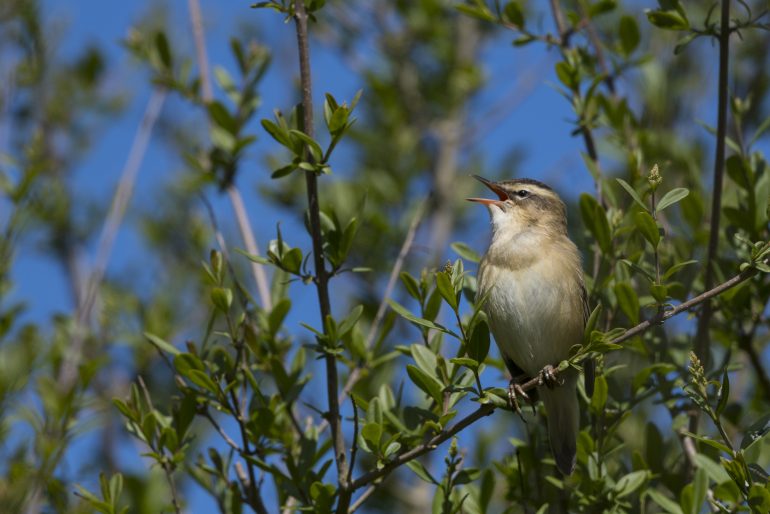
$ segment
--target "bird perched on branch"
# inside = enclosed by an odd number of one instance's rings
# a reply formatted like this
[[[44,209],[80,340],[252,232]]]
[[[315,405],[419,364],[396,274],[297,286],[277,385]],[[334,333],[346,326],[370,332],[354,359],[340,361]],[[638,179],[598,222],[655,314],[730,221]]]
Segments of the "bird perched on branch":
[[[519,384],[524,380],[538,376],[546,387],[538,389],[546,411],[551,448],[558,468],[565,475],[571,474],[575,467],[576,441],[579,425],[579,408],[576,393],[578,373],[571,368],[556,375],[553,367],[568,357],[570,347],[581,344],[588,313],[586,292],[584,287],[580,253],[568,236],[565,204],[548,185],[532,179],[520,179],[497,182],[474,176],[497,195],[497,199],[468,198],[487,207],[491,218],[492,232],[491,242],[480,263],[478,275],[478,299],[485,298],[484,310],[487,314],[491,331],[512,377],[509,387],[509,398],[512,408],[520,413],[517,397],[529,398]],[[593,387],[593,361],[585,362],[586,390],[590,393]]]

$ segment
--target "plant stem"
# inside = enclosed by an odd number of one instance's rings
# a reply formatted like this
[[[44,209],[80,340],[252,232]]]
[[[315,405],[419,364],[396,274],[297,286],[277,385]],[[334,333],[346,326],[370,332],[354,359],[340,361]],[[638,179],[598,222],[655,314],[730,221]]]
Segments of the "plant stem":
[[[341,428],[338,394],[338,374],[335,355],[328,353],[325,356],[329,423],[331,428],[334,455],[337,468],[339,491],[337,511],[341,513],[347,513],[352,492],[348,487],[348,468],[343,434]],[[331,315],[331,311],[328,288],[329,277],[324,262],[317,180],[315,173],[311,171],[305,171],[309,217],[314,259],[315,279],[322,323]],[[294,19],[296,28],[302,95],[302,129],[310,138],[314,138],[312,88],[308,37],[308,17],[303,0],[294,0]],[[306,147],[305,152],[305,160],[313,159]]]
[[[188,0],[188,4],[196,51],[196,58],[199,70],[201,85],[201,98],[206,104],[213,100],[213,90],[209,74],[209,67],[205,41],[205,37],[199,0]],[[250,254],[259,256],[260,252],[244,204],[241,193],[232,180],[226,188],[246,250]],[[262,265],[250,260],[250,266],[262,307],[266,310],[272,310],[272,304],[267,276]]]
[[[713,176],[711,216],[709,231],[709,240],[704,282],[704,289],[711,289],[714,281],[714,269],[716,265],[720,228],[721,201],[723,185],[723,175],[725,156],[726,123],[727,113],[727,95],[729,64],[729,4],[730,0],[722,0],[719,42],[718,113],[714,169]],[[706,301],[697,325],[695,353],[704,366],[708,369],[709,353],[709,337],[708,330],[713,311],[711,302]]]
[[[719,40],[718,113],[715,155],[712,192],[711,218],[709,232],[709,240],[704,281],[704,288],[708,290],[712,288],[718,249],[724,164],[725,156],[726,123],[727,113],[727,95],[729,64],[729,38],[730,34],[729,25],[730,0],[722,0]],[[713,307],[711,301],[705,301],[698,322],[695,340],[695,354],[708,370],[710,357],[709,344],[709,327],[713,311]],[[689,427],[690,432],[697,433],[699,417],[699,412],[697,409],[690,418]]]

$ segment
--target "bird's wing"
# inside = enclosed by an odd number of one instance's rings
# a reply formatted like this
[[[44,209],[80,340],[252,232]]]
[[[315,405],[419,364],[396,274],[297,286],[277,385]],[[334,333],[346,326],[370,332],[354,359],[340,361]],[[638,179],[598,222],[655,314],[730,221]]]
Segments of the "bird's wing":
[[[583,360],[584,380],[584,386],[586,394],[589,398],[593,396],[595,378],[596,364],[594,358],[587,358]],[[581,285],[581,298],[583,306],[583,325],[585,326],[590,315],[590,310],[588,300],[588,295],[584,285]]]

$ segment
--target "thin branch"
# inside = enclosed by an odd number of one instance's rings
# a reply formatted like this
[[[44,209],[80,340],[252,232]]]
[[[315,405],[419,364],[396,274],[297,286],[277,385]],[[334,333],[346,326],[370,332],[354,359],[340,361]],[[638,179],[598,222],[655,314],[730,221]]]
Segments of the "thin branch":
[[[355,398],[351,397],[351,401],[353,409],[353,418],[354,428],[352,444],[350,455],[350,462],[348,470],[347,480],[349,484],[352,480],[352,475],[355,464],[356,456],[358,448],[358,437],[359,429],[358,410]]]
[[[131,198],[135,182],[146,152],[152,132],[167,95],[166,89],[156,88],[149,99],[141,122],[135,134],[129,153],[114,194],[111,206],[101,231],[93,268],[87,281],[85,294],[80,295],[82,303],[76,306],[75,327],[72,342],[67,352],[58,377],[58,382],[63,389],[67,390],[71,389],[77,377],[77,369],[81,360],[86,337],[87,328],[112,251],[117,233],[123,220],[127,206]]]
[[[260,256],[260,250],[254,237],[254,233],[249,220],[240,191],[232,182],[227,188],[227,192],[236,218],[241,235],[248,253],[256,256]],[[272,303],[268,281],[263,265],[250,260],[250,264],[262,306],[265,310],[272,311]]]
[[[203,416],[208,419],[211,424],[220,435],[230,447],[240,454],[243,451],[232,438],[230,438],[215,419],[210,413],[207,409],[203,411]]]
[[[475,411],[447,429],[442,431],[431,438],[426,442],[397,456],[381,468],[366,473],[353,481],[350,485],[351,491],[367,485],[385,476],[398,467],[434,449],[439,445],[475,422],[493,412],[496,408],[489,404],[483,404]],[[646,320],[633,327],[620,336],[612,340],[611,343],[618,344],[644,332],[653,326],[661,324],[666,320],[732,288],[756,275],[758,271],[754,268],[748,268],[729,280],[667,311],[662,312],[651,320]],[[542,385],[542,377],[539,375],[521,384],[521,389],[525,392]]]
[[[205,37],[199,0],[187,0],[190,12],[190,18],[195,42],[196,56],[201,83],[202,100],[208,104],[213,98],[213,91],[209,74],[209,67],[205,41]],[[239,189],[232,181],[227,187],[228,196],[233,209],[240,233],[248,253],[257,256],[261,254],[255,239],[253,230]],[[262,306],[265,310],[272,310],[272,304],[267,276],[262,265],[253,261],[249,262]]]
[[[353,502],[348,512],[351,514],[355,512],[359,508],[360,508],[367,499],[374,493],[376,489],[376,485],[370,485],[361,495],[355,502]]]
[[[709,240],[704,281],[704,288],[710,289],[713,283],[719,242],[721,205],[725,151],[729,62],[729,22],[730,4],[729,0],[722,0],[719,46],[718,109],[715,156],[713,178],[711,216],[709,231]],[[713,311],[712,302],[706,302],[698,320],[695,343],[695,354],[707,369],[709,365],[709,327]],[[690,432],[695,432],[697,427],[697,417],[692,417],[690,424]]]
[[[348,487],[347,472],[348,468],[344,437],[342,431],[338,395],[338,375],[336,357],[328,352],[325,357],[329,423],[331,428],[333,449],[337,468],[339,491],[337,511],[346,514],[349,505],[351,492]],[[331,309],[328,288],[329,275],[324,262],[317,179],[314,171],[305,171],[310,229],[312,239],[316,286],[322,322],[331,316]],[[294,17],[296,32],[302,94],[302,129],[312,140],[314,137],[312,88],[308,35],[308,17],[303,0],[294,0]],[[310,153],[305,147],[305,159],[312,160]]]
[[[352,482],[351,489],[357,489],[387,475],[393,470],[410,461],[420,456],[433,450],[438,446],[475,422],[493,413],[496,407],[490,404],[484,404],[471,414],[467,416],[455,424],[435,435],[426,442],[399,455],[379,469],[372,470]],[[522,385],[522,389],[526,391],[528,382]],[[537,385],[535,382],[530,389]],[[536,383],[538,379],[534,379]]]
[[[696,459],[697,452],[693,440],[687,435],[681,432],[678,433],[689,467],[696,468],[698,467]],[[715,506],[716,500],[713,492],[711,488],[707,488],[706,494],[711,512],[719,512],[719,509]]]
[[[381,301],[379,305],[365,342],[365,346],[367,350],[371,348],[378,333],[387,310],[387,301],[391,295],[406,259],[410,251],[418,228],[426,211],[428,199],[424,199],[419,205],[411,222],[394,265],[392,269]],[[363,369],[359,364],[350,373],[339,396],[338,403],[342,404],[351,392],[356,383],[360,380]],[[318,426],[319,433],[324,431],[328,426],[328,420],[324,419]]]

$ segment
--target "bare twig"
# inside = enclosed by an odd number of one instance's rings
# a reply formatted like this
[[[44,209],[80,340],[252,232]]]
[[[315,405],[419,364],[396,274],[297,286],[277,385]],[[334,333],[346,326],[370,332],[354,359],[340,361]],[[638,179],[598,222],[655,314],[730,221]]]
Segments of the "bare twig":
[[[213,99],[213,91],[209,74],[209,67],[199,0],[188,0],[192,28],[195,41],[196,55],[201,83],[202,100],[207,103]],[[239,230],[245,246],[248,253],[257,256],[261,254],[255,239],[254,234],[240,191],[231,181],[227,188],[228,196],[235,215]],[[250,266],[262,307],[266,310],[272,310],[272,305],[267,276],[262,265],[250,260]]]
[[[355,500],[352,504],[348,512],[351,514],[355,512],[357,509],[361,507],[366,500],[376,491],[376,485],[370,485],[361,495],[360,497]]]
[[[718,249],[724,164],[725,158],[725,151],[729,62],[729,41],[730,31],[729,26],[730,0],[722,0],[719,42],[718,112],[713,181],[711,216],[709,231],[709,241],[704,281],[704,289],[710,289],[713,284]],[[707,369],[709,364],[709,335],[708,331],[713,310],[711,302],[706,301],[698,321],[695,342],[695,354]],[[690,431],[695,432],[697,428],[697,415],[690,419]]]
[[[229,446],[237,452],[241,454],[242,450],[233,439],[229,437],[219,424],[207,409],[203,411],[203,416],[208,419],[211,424]]]
[[[687,435],[685,433],[679,432],[679,438],[683,448],[689,466],[696,469],[698,466],[696,459],[697,452],[693,440]],[[713,492],[711,488],[707,488],[706,494],[711,512],[719,512],[719,509],[715,505],[716,501]]]
[[[112,251],[116,235],[123,220],[126,209],[132,194],[135,182],[146,152],[152,131],[163,106],[167,93],[165,89],[155,88],[149,100],[141,122],[135,134],[130,151],[114,194],[110,210],[105,220],[100,236],[93,268],[86,282],[86,292],[80,295],[82,302],[76,306],[75,327],[71,345],[66,353],[58,378],[59,385],[67,390],[71,389],[77,376],[77,369],[81,360],[86,337],[87,327]]]
[[[239,190],[232,182],[227,188],[227,191],[247,252],[258,257],[260,253],[243,201],[242,196]],[[272,310],[272,302],[266,274],[262,265],[250,260],[250,264],[262,306],[266,310]]]
[[[345,514],[349,506],[351,491],[348,486],[348,466],[344,438],[342,431],[338,395],[338,377],[336,357],[328,352],[325,356],[326,370],[327,394],[329,407],[328,417],[332,434],[332,442],[338,477],[339,491],[337,511]],[[305,171],[306,180],[310,229],[312,238],[316,288],[318,296],[321,319],[325,320],[331,313],[328,286],[329,275],[326,269],[323,253],[323,241],[321,231],[317,177],[313,171]],[[294,0],[294,18],[296,30],[302,95],[302,129],[312,140],[314,137],[312,90],[308,35],[308,17],[303,0]],[[304,156],[308,161],[313,159],[306,147]]]

